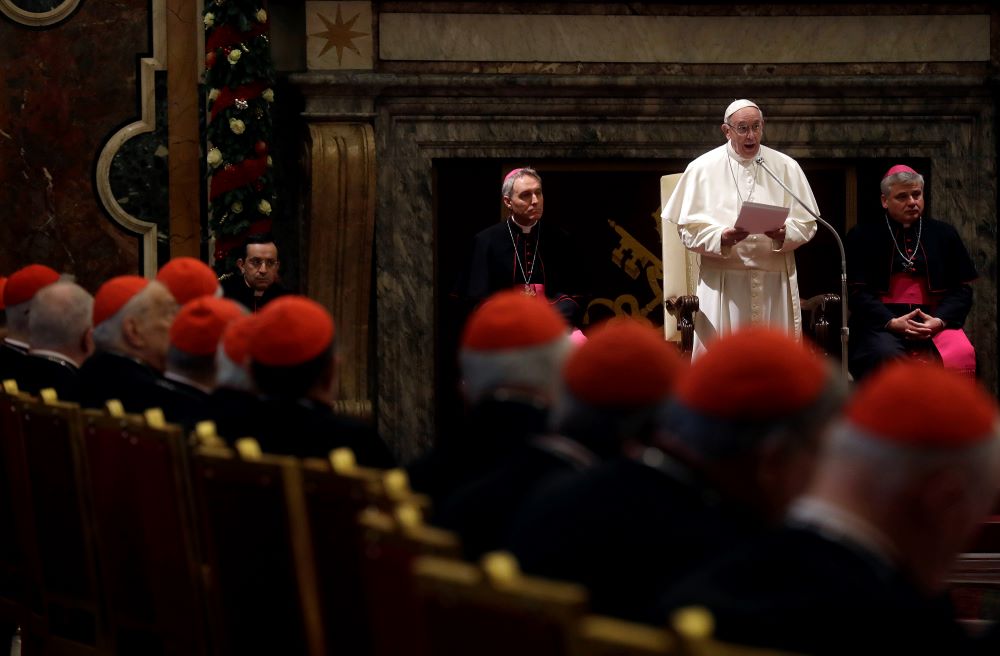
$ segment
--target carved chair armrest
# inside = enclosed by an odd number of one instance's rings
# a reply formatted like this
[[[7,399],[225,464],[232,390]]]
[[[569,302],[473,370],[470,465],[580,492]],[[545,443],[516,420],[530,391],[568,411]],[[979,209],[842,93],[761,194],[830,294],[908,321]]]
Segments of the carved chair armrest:
[[[665,311],[675,318],[677,322],[677,329],[681,336],[681,352],[690,354],[693,348],[694,324],[694,315],[699,309],[699,300],[697,296],[691,295],[672,296],[664,300]]]

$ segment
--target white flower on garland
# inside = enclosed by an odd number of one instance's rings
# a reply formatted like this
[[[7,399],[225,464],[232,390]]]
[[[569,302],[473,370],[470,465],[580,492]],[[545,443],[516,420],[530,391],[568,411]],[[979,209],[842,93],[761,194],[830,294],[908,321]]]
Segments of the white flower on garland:
[[[267,20],[267,13],[265,9],[261,8],[256,12],[256,18],[259,23],[265,23]]]
[[[239,135],[245,133],[245,123],[241,120],[233,118],[229,122],[229,127],[233,133]]]
[[[217,88],[212,88],[208,95],[208,99],[210,102],[214,102],[220,94],[220,90]]]
[[[215,17],[213,13],[206,13],[204,17],[204,24],[206,29],[211,28],[215,23]]]
[[[207,154],[207,164],[213,168],[218,167],[222,163],[223,159],[221,151],[217,148],[212,147]]]
[[[242,50],[235,48],[228,54],[227,59],[229,63],[235,65],[240,59],[242,55]]]
[[[263,199],[259,202],[257,207],[260,213],[266,216],[270,215],[272,211],[271,204],[267,200]]]
[[[272,88],[267,88],[262,92],[261,96],[266,102],[270,103],[274,103],[274,92]]]
[[[230,208],[233,213],[236,214],[242,213],[243,209],[243,205],[240,201],[236,201],[232,203]]]

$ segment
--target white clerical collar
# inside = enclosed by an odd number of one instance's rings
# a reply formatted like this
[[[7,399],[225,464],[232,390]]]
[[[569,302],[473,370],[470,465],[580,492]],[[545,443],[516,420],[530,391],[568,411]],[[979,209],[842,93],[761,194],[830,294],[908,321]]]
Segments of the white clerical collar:
[[[29,354],[37,356],[44,357],[62,362],[75,369],[79,369],[79,365],[72,359],[64,354],[55,351],[44,349],[33,349],[29,351]]]
[[[515,220],[511,217],[510,221],[515,226],[519,228],[523,234],[530,234],[534,228],[538,224],[537,220],[529,226],[525,226],[521,224]]]
[[[861,547],[891,566],[898,561],[898,552],[890,539],[881,531],[865,519],[845,509],[813,496],[806,496],[796,501],[788,511],[787,518],[790,523],[807,527],[828,538],[835,541],[852,543]]]
[[[745,158],[736,152],[732,145],[732,141],[727,141],[726,147],[729,157],[735,160],[742,165],[745,166],[749,165],[760,153],[762,146],[758,144],[758,151],[753,157]]]
[[[4,337],[4,341],[20,350],[24,351],[28,351],[30,349],[30,345],[26,342],[12,338],[8,336],[9,337]]]

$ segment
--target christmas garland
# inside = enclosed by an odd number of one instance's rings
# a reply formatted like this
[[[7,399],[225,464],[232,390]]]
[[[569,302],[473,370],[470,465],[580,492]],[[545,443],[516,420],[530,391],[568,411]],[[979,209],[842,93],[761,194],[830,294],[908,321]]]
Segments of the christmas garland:
[[[269,232],[276,198],[270,150],[273,131],[271,105],[274,101],[273,82],[275,78],[268,37],[269,21],[263,0],[207,0],[203,16],[206,31],[205,84],[209,105],[206,119],[207,165],[209,184],[209,232],[216,240],[214,258],[219,273],[230,270],[239,254],[235,252],[247,234]]]

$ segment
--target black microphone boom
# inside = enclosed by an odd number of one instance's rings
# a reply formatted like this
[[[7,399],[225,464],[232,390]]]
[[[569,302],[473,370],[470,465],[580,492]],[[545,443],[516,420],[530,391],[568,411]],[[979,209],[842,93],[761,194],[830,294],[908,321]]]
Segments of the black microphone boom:
[[[847,322],[847,279],[846,252],[841,238],[835,229],[819,215],[818,211],[815,211],[805,203],[764,163],[763,155],[758,154],[754,161],[773,179],[819,223],[828,229],[833,235],[839,248],[841,261],[841,372],[844,380],[848,381],[848,346],[849,330]]]

